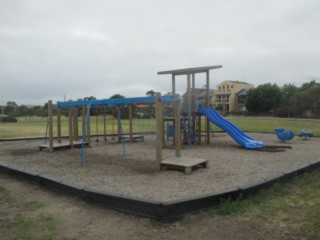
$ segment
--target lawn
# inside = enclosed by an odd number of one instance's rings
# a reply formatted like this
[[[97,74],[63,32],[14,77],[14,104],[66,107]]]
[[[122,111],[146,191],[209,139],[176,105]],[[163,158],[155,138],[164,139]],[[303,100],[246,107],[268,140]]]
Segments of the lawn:
[[[247,198],[233,201],[227,199],[221,202],[220,207],[207,209],[197,214],[188,214],[183,219],[171,224],[165,224],[141,218],[126,216],[101,209],[81,204],[70,208],[77,210],[74,213],[79,220],[70,222],[72,218],[67,218],[62,214],[68,214],[68,211],[59,215],[52,211],[54,201],[61,201],[59,194],[53,198],[44,198],[45,202],[32,200],[34,192],[40,189],[34,185],[29,185],[30,191],[23,191],[19,189],[26,186],[21,186],[14,190],[6,187],[9,181],[2,177],[0,179],[0,239],[73,239],[77,238],[65,238],[63,230],[72,228],[72,232],[85,233],[90,230],[94,231],[99,229],[100,219],[105,223],[104,227],[105,231],[100,231],[100,235],[95,235],[95,239],[106,239],[109,234],[114,237],[109,239],[168,239],[168,235],[172,239],[212,239],[214,234],[219,236],[226,231],[223,227],[217,228],[221,222],[227,225],[230,232],[236,231],[239,235],[231,239],[304,239],[311,240],[320,239],[320,171],[316,170],[294,178],[285,183],[276,183],[270,188],[259,192]],[[145,234],[149,238],[118,238],[111,233],[115,225],[105,220],[105,213],[120,225],[116,228],[124,227],[122,231],[127,231],[129,235],[136,232]],[[84,225],[82,211],[91,216],[95,220]],[[73,206],[74,201],[65,197],[63,206]],[[196,230],[197,238],[190,237]],[[243,230],[240,226],[246,226]],[[121,225],[120,221],[126,223]],[[212,232],[211,228],[216,229]]]
[[[286,183],[276,183],[270,188],[259,192],[246,199],[239,199],[235,201],[226,200],[221,203],[218,208],[210,210],[209,213],[212,217],[221,216],[229,216],[233,218],[246,219],[262,224],[264,231],[268,234],[267,239],[320,239],[320,171],[316,170],[294,178]],[[280,236],[287,232],[287,236]]]
[[[0,203],[1,207],[0,214],[0,239],[23,239],[27,240],[32,239],[52,239],[59,236],[60,237],[57,231],[58,220],[50,214],[45,213],[40,210],[45,207],[43,203],[39,201],[31,201],[24,198],[19,198],[15,196],[8,190],[4,187],[0,185]]]
[[[320,120],[302,119],[267,118],[229,117],[227,119],[239,127],[242,131],[262,132],[273,133],[274,129],[280,127],[292,130],[297,135],[302,129],[314,131],[313,132],[315,136],[320,136]],[[18,123],[6,123],[0,125],[0,138],[36,137],[44,137],[46,134],[47,122],[47,118],[36,117],[28,118],[22,117],[24,118],[18,118]],[[151,132],[155,132],[155,119],[133,119],[133,131],[141,133]],[[91,117],[91,135],[100,134],[104,133],[103,119],[101,116],[97,121],[96,117]],[[117,120],[107,115],[106,128],[107,134],[117,134]],[[68,135],[68,121],[66,117],[62,117],[62,135]],[[128,120],[122,120],[121,122],[123,131],[124,133],[128,133]],[[82,118],[79,118],[79,134],[82,134]],[[222,130],[212,124],[211,124],[213,131],[220,131]],[[56,135],[56,122],[54,122],[54,135]]]
[[[202,224],[210,223],[211,219],[226,219],[232,223],[243,222],[255,223],[259,227],[259,231],[263,231],[265,239],[320,239],[320,172],[318,170],[295,178],[286,183],[277,183],[272,187],[262,191],[245,199],[240,199],[233,201],[227,199],[222,202],[219,207],[202,212]],[[37,202],[15,198],[5,186],[0,186],[0,203],[3,207],[0,215],[4,220],[6,215],[10,214],[18,209],[18,214],[10,215],[10,221],[1,221],[0,231],[13,238],[24,239],[50,239],[60,237],[57,229],[62,220],[41,210],[47,207],[41,202]],[[267,118],[229,117],[228,119],[244,131],[263,132],[272,132],[275,127],[283,127],[298,133],[301,129],[312,130],[316,136],[320,136],[320,120]],[[19,118],[18,123],[8,123],[0,125],[0,138],[29,137],[45,136],[47,122],[47,118]],[[155,129],[155,120],[138,119],[133,121],[134,132],[149,132]],[[193,218],[187,215],[186,219],[170,228],[174,232],[179,229],[173,229],[177,226],[187,232],[191,225],[196,225],[196,222],[189,222]],[[116,133],[117,129],[116,121],[109,118],[107,122],[107,133]],[[63,117],[62,122],[63,136],[68,133],[68,125],[67,118]],[[91,133],[96,135],[96,117],[91,117]],[[103,134],[103,121],[101,117],[98,122],[98,133]],[[125,133],[128,129],[128,120],[123,120],[122,123]],[[152,223],[153,227],[158,227],[158,223]],[[79,126],[81,126],[81,118],[79,118]],[[215,126],[213,130],[219,130]],[[34,210],[37,214],[31,214]],[[159,224],[159,228],[164,226]]]

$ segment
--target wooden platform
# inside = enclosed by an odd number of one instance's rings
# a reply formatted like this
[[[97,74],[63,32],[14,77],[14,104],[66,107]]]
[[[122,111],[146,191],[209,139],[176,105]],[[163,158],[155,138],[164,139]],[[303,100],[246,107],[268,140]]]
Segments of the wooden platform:
[[[132,141],[134,141],[134,142],[138,140],[142,141],[140,142],[144,141],[144,136],[142,135],[135,135],[137,136],[132,136]],[[124,139],[126,141],[130,141],[130,137],[128,136],[121,136],[121,140]]]
[[[185,157],[170,157],[172,158],[164,159],[161,164],[161,169],[173,169],[184,170],[186,174],[191,174],[193,169],[197,167],[201,167],[206,168],[208,164],[208,160],[206,159],[193,158]]]
[[[68,142],[56,143],[53,144],[53,150],[63,149],[67,149],[71,148],[70,145],[69,140]],[[74,140],[73,145],[74,148],[78,148],[82,147],[82,141],[75,141]],[[39,145],[39,149],[40,151],[44,149],[49,149],[49,143],[45,144]],[[86,142],[83,144],[86,146],[88,146],[88,143]]]

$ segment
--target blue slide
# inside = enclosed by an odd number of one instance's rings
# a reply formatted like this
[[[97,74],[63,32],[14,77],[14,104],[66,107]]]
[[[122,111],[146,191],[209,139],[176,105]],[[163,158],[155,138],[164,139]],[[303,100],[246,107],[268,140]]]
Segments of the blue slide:
[[[264,143],[260,141],[256,141],[256,140],[247,135],[242,131],[235,125],[224,118],[214,109],[208,108],[201,108],[200,111],[202,113],[214,124],[228,133],[237,143],[246,148],[251,149],[261,148],[264,147]]]

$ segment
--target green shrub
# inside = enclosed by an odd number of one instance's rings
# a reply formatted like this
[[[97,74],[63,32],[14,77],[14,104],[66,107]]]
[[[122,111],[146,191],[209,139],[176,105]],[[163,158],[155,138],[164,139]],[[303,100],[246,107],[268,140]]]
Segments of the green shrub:
[[[2,117],[2,122],[13,123],[17,122],[17,118],[10,116],[5,116],[7,117]]]

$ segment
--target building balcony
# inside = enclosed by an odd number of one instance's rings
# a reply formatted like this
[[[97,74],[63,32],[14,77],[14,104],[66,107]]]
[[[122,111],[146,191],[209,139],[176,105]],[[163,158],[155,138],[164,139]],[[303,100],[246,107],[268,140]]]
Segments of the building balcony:
[[[230,104],[229,100],[214,100],[214,103],[219,104]]]
[[[217,91],[216,90],[215,95],[231,95],[231,91],[230,90],[226,90],[224,91]]]

